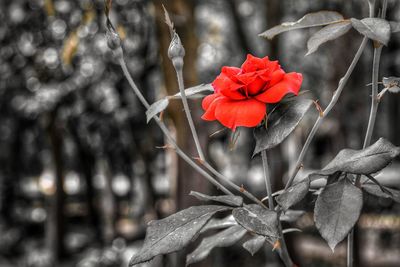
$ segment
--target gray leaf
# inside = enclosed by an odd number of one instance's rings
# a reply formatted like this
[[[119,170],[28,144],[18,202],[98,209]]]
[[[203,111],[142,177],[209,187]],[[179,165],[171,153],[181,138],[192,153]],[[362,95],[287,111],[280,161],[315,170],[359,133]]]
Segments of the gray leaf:
[[[246,233],[246,229],[242,228],[240,225],[236,225],[224,230],[220,232],[215,235],[207,237],[203,239],[198,247],[191,253],[187,255],[186,262],[186,266],[200,261],[206,258],[210,253],[213,248],[218,247],[226,247],[231,246],[238,242]]]
[[[298,29],[318,26],[322,26],[333,23],[341,21],[345,18],[339,13],[334,11],[318,11],[320,12],[310,13],[305,15],[299,20],[295,22],[289,22],[283,23],[268,30],[260,34],[259,36],[271,39],[275,36],[283,32]]]
[[[201,230],[200,233],[203,233],[210,230],[215,230],[220,229],[227,228],[231,226],[237,225],[237,223],[233,216],[234,215],[230,215],[226,217],[221,219],[215,218],[211,218],[207,223]]]
[[[280,220],[284,222],[293,223],[295,222],[301,217],[305,214],[305,211],[299,210],[288,210],[284,212],[286,213],[281,214],[280,219]]]
[[[307,52],[306,56],[309,55],[317,50],[320,45],[326,42],[336,39],[341,36],[348,32],[352,27],[352,26],[350,21],[343,21],[326,26],[311,36],[307,43],[308,52]]]
[[[159,100],[154,103],[147,109],[146,113],[146,117],[147,123],[155,116],[166,109],[169,103],[169,100],[166,98],[162,98],[164,99]]]
[[[277,197],[276,198],[277,203],[285,210],[289,209],[292,206],[296,204],[303,199],[306,195],[309,189],[310,184],[310,180],[309,178],[305,178],[305,179],[298,183],[290,187],[283,193]]]
[[[400,203],[400,191],[375,184],[371,183],[366,183],[362,185],[362,189],[368,193],[375,196],[382,198],[389,198],[398,203]],[[382,188],[385,190],[384,192],[382,189]]]
[[[240,196],[231,195],[211,196],[200,193],[195,191],[191,191],[189,195],[193,196],[199,200],[202,201],[211,201],[218,202],[232,206],[238,207],[242,206],[243,202],[243,198]]]
[[[230,208],[223,206],[210,205],[206,206],[194,206],[174,214],[164,219],[152,221],[148,224],[145,241],[141,250],[136,257],[132,258],[129,266],[148,261],[158,255],[171,253],[178,251],[183,248],[196,238],[201,229],[216,212],[228,210]]]
[[[243,248],[247,250],[252,256],[260,250],[264,245],[268,237],[257,235],[247,241],[243,243]]]
[[[342,179],[335,183],[326,186],[318,197],[316,201],[314,213],[314,218],[317,228],[322,236],[327,242],[333,252],[336,245],[345,238],[357,221],[360,215],[363,203],[362,192],[359,188],[350,183],[347,179]]]
[[[278,145],[294,130],[306,113],[312,104],[312,100],[308,99],[304,99],[298,98],[298,99],[281,103],[277,106],[275,110],[268,116],[268,125],[267,130],[264,125],[259,127],[254,130],[254,134],[256,141],[256,146],[254,151],[253,156],[263,150],[269,149],[274,147]]]
[[[394,33],[400,32],[400,22],[394,21],[390,21],[389,24],[390,24],[391,32]]]
[[[377,18],[365,18],[361,20],[356,19],[352,18],[351,21],[354,28],[360,33],[365,36],[369,38],[385,45],[385,47],[388,43],[390,38],[391,32],[391,28],[389,22],[383,19]]]
[[[250,231],[258,234],[275,238],[279,238],[278,225],[278,214],[274,211],[267,210],[260,206],[255,204],[250,204],[242,208],[238,208],[234,209],[232,213],[235,219],[241,226]]]
[[[400,154],[400,148],[395,146],[385,139],[381,138],[372,145],[362,150],[345,149],[341,150],[333,160],[325,167],[322,170],[310,175],[311,181],[321,175],[323,176],[330,175],[336,172],[343,172],[357,174],[368,175],[379,171],[391,163],[392,160]]]
[[[159,113],[163,111],[168,107],[169,103],[169,99],[180,99],[181,97],[180,93],[176,93],[175,95],[165,97],[153,103],[146,112],[147,123],[155,116]],[[211,84],[202,84],[197,86],[196,86],[185,89],[185,95],[189,98],[193,97],[197,94],[204,92],[213,92],[214,90]]]
[[[188,97],[190,97],[197,94],[205,92],[214,92],[214,89],[211,84],[201,84],[199,85],[185,89],[185,95]],[[180,93],[178,93],[174,95],[173,98],[181,98],[181,97]]]

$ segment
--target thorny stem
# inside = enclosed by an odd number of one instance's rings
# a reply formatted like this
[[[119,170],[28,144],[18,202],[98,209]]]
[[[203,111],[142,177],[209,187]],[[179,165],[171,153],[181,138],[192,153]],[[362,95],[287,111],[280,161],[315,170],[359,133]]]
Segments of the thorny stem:
[[[228,195],[234,195],[230,191],[216,180],[199,166],[189,157],[181,150],[175,141],[170,132],[163,122],[158,118],[160,117],[156,116],[154,118],[157,124],[167,138],[169,142],[174,148],[179,156],[191,166],[198,172],[203,175],[206,179],[218,188]],[[121,50],[114,54],[116,54],[118,58],[118,61],[122,69],[124,74],[130,85],[142,104],[143,104],[147,110],[150,106],[149,104],[134,82],[130,74],[123,57],[122,48]]]
[[[234,195],[226,187],[221,184],[199,166],[179,148],[167,127],[165,125],[159,118],[160,117],[156,116],[154,118],[157,124],[168,139],[170,143],[174,148],[180,157],[185,161],[198,172],[206,178],[210,182],[218,188],[222,190],[225,194],[230,195]],[[125,76],[128,81],[134,92],[138,97],[142,104],[143,104],[147,110],[150,106],[149,104],[134,82],[128,70],[125,62],[123,56],[122,48],[119,48],[115,53],[118,58],[118,61],[122,69]],[[266,208],[262,202],[249,192],[243,189],[232,182],[226,177],[221,174],[205,161],[203,161],[202,164],[222,181],[227,184],[240,193],[241,193],[247,197],[251,200],[265,208]]]
[[[278,250],[280,258],[281,258],[284,263],[286,267],[291,267],[295,266],[292,261],[289,254],[283,234],[282,230],[282,226],[280,222],[278,226],[279,228],[279,234],[281,237],[280,239],[279,237],[280,246],[281,246],[279,250]]]
[[[262,150],[261,153],[262,161],[264,176],[266,187],[268,198],[269,208],[272,212],[274,209],[274,204],[272,194],[271,178],[268,163],[267,153],[266,150]],[[278,239],[279,245],[278,252],[280,257],[284,263],[286,267],[292,267],[293,263],[288,252],[285,240],[283,235],[281,222],[279,221],[278,225],[280,238]],[[278,211],[278,216],[280,213],[280,211]]]
[[[382,47],[374,48],[373,64],[372,75],[372,87],[371,102],[371,106],[368,124],[363,146],[363,149],[370,145],[371,140],[374,127],[376,121],[376,117],[379,104],[378,93],[378,86],[377,82],[379,69],[380,55],[381,55]],[[353,227],[348,235],[347,244],[347,267],[353,267],[354,259],[354,229]],[[357,175],[355,181],[355,185],[359,187],[361,175]]]
[[[199,157],[201,161],[205,161],[204,153],[203,153],[197,133],[191,114],[185,92],[183,78],[182,68],[175,68],[177,74],[178,84],[181,96],[184,109],[190,129],[193,137],[198,154]]]
[[[241,193],[247,197],[254,202],[258,204],[264,208],[267,209],[267,207],[257,198],[249,192],[242,187],[240,187],[234,183],[232,182],[226,177],[220,173],[207,162],[205,161],[201,163],[204,164],[202,165],[217,177],[221,180],[222,180],[234,189],[240,193]]]
[[[372,82],[371,103],[371,107],[369,120],[365,137],[364,141],[363,148],[365,148],[370,145],[371,140],[374,127],[376,119],[377,112],[379,104],[378,93],[378,87],[379,69],[381,54],[383,46],[379,45],[380,46],[374,48],[373,64],[372,73]],[[382,19],[384,19],[386,15],[387,0],[383,1],[382,15]]]
[[[380,43],[378,47],[374,47],[374,51],[372,71],[372,78],[371,101],[371,106],[369,119],[366,133],[363,146],[363,149],[370,145],[371,140],[376,120],[376,117],[379,105],[378,88],[379,69],[381,54],[383,46]],[[347,267],[353,267],[354,261],[354,226],[350,232],[348,236],[347,243]],[[385,19],[386,15],[387,5],[387,0],[384,0],[382,6],[382,11],[381,18]],[[374,2],[370,2],[370,17],[374,16]],[[359,186],[361,175],[357,175],[355,182],[356,186]]]
[[[289,188],[292,184],[298,172],[302,168],[302,164],[311,142],[324,119],[329,113],[333,108],[337,102],[344,88],[360,57],[366,46],[368,39],[367,37],[364,37],[345,75],[341,78],[339,82],[338,87],[334,93],[332,98],[330,102],[322,114],[319,116],[307,138],[305,143],[301,151],[295,166],[292,171],[290,175],[287,184],[286,182],[285,190]]]

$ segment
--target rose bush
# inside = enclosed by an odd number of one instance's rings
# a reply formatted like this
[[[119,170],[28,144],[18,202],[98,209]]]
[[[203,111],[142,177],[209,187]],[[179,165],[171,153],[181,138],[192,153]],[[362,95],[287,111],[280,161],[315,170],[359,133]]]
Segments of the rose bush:
[[[233,132],[238,126],[251,127],[255,127],[262,121],[266,114],[267,104],[272,104],[281,101],[284,96],[288,94],[292,94],[297,95],[300,89],[302,81],[302,75],[296,72],[286,73],[281,67],[277,61],[270,61],[268,57],[260,58],[255,57],[249,54],[246,60],[240,68],[223,66],[221,74],[212,82],[214,93],[205,97],[202,102],[202,106],[205,112],[201,118],[208,121],[218,120],[224,126],[230,128]]]

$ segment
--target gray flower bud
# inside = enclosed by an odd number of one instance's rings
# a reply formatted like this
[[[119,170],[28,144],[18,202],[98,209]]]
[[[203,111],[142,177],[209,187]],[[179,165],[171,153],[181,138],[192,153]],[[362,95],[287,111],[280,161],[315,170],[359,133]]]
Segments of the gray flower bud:
[[[174,35],[171,41],[168,51],[168,56],[172,61],[174,65],[175,68],[182,68],[183,66],[183,58],[185,55],[185,50],[178,35],[179,34],[174,33]]]
[[[121,47],[121,41],[119,36],[116,32],[109,30],[106,31],[107,44],[108,46],[111,50],[115,50]]]

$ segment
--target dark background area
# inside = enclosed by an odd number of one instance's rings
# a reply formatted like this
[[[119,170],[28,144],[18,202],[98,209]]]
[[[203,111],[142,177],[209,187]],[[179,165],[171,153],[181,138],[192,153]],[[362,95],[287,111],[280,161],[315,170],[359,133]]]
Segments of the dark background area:
[[[129,259],[141,246],[148,221],[166,216],[198,202],[187,194],[192,190],[210,194],[219,192],[187,165],[180,161],[173,150],[155,148],[166,144],[164,139],[154,123],[146,124],[145,111],[131,90],[106,43],[104,9],[102,0],[1,0],[0,8],[0,267],[19,266],[43,267],[52,266],[127,266]],[[300,72],[304,78],[302,90],[325,107],[350,63],[362,38],[354,29],[339,39],[321,46],[315,54],[305,57],[307,41],[316,28],[287,32],[268,42],[256,35],[284,21],[295,21],[307,13],[323,9],[338,11],[346,17],[364,18],[368,15],[367,1],[249,0],[152,0],[114,0],[111,18],[121,37],[128,67],[136,82],[150,102],[178,92],[175,72],[166,54],[170,39],[161,4],[166,6],[186,49],[184,73],[186,87],[211,82],[224,65],[240,66],[248,53],[261,57],[268,55],[272,59],[278,59],[285,70]],[[370,87],[373,43],[369,43],[338,103],[319,130],[305,161],[306,169],[321,168],[343,147],[361,148],[370,109]],[[211,162],[233,181],[261,198],[265,196],[260,158],[251,159],[254,143],[251,130],[242,129],[236,149],[229,151],[229,130],[208,137],[223,127],[218,124],[201,121],[200,100],[190,102],[201,141]],[[400,266],[400,204],[366,195],[367,201],[356,230],[357,258],[360,266]],[[312,211],[314,196],[310,194],[298,207],[307,211],[299,220],[286,226],[300,228],[304,232],[287,234],[289,249],[300,266],[345,266],[345,244],[339,244],[334,255],[314,228]],[[275,191],[281,189],[288,170],[295,162],[305,138],[318,114],[314,110],[284,144],[269,152]],[[238,244],[230,248],[215,250],[206,261],[192,266],[281,266],[278,257],[267,247],[252,257]],[[381,136],[400,146],[400,95],[386,94],[380,106],[373,141]],[[192,156],[196,154],[180,102],[176,101],[169,107],[164,119],[176,137],[180,146]],[[400,76],[400,34],[393,36],[388,46],[383,49],[380,77]],[[381,182],[400,189],[400,163],[394,163],[378,176]],[[141,266],[178,266],[185,253],[158,258]],[[388,4],[388,20],[400,20],[400,4],[393,0]]]

